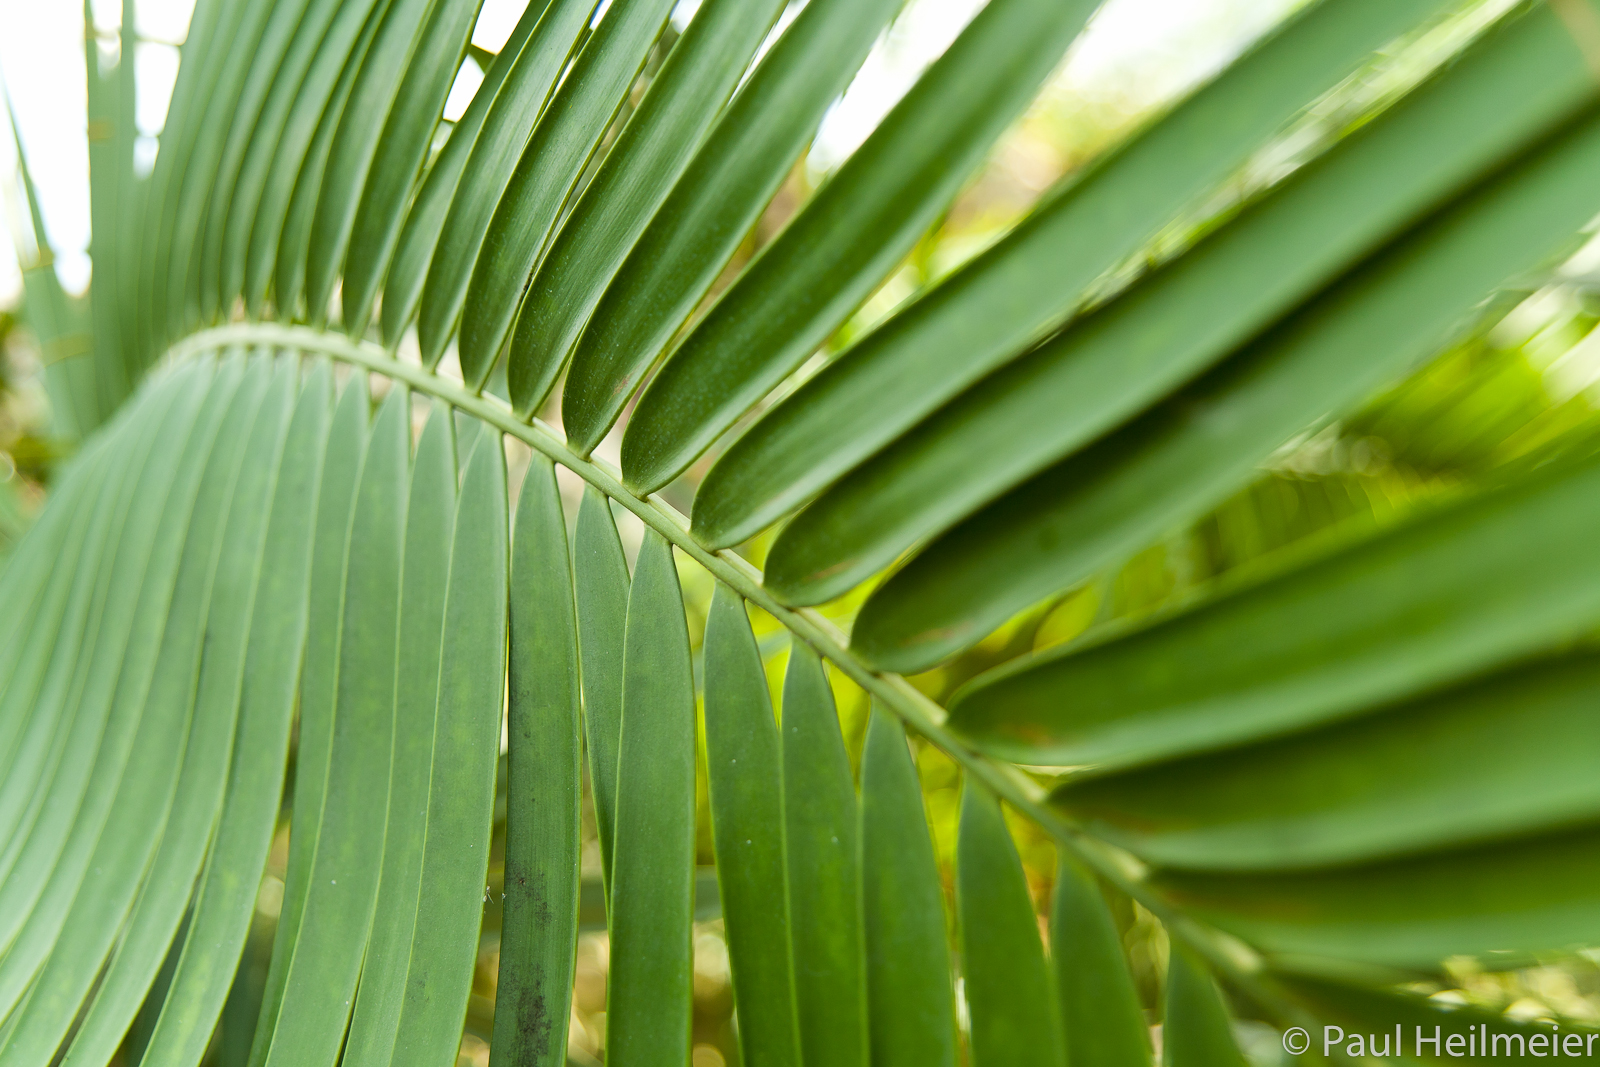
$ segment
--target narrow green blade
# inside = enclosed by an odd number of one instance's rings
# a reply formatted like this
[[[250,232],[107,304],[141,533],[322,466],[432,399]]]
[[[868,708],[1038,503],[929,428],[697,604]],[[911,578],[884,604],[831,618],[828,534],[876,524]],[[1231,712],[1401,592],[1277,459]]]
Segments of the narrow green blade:
[[[568,61],[583,41],[598,0],[551,0],[497,91],[447,205],[431,198],[418,201],[431,211],[448,205],[448,213],[433,236],[439,243],[431,252],[419,298],[417,330],[424,364],[433,367],[443,355],[459,319],[473,269],[495,212]],[[399,327],[389,330],[390,339],[398,336]]]
[[[780,743],[761,658],[741,597],[718,582],[705,628],[705,737],[711,817],[721,905],[727,936],[743,1063],[798,1067],[801,1062],[790,938]]]
[[[851,647],[887,669],[918,671],[974,642],[1051,590],[1064,590],[1202,513],[1256,475],[1261,459],[1322,416],[1348,408],[1438,349],[1494,289],[1531,274],[1574,242],[1594,207],[1586,179],[1600,164],[1600,123],[1586,120],[1367,262],[1317,300],[1206,376],[1109,437],[1022,485],[936,540],[874,592],[856,621]],[[797,555],[773,551],[765,581],[802,601],[829,592]]]
[[[460,62],[482,0],[392,0],[383,23],[366,56],[342,116],[318,200],[307,252],[307,304],[320,326],[348,252],[355,252],[357,219],[379,232],[359,235],[362,244],[382,246],[385,231],[397,227]],[[361,292],[353,294],[346,276],[341,298],[346,308],[371,299],[375,283],[371,269],[359,276]],[[377,267],[386,255],[382,247],[372,247],[363,262]]]
[[[162,223],[171,199],[175,199],[182,173],[180,159],[189,157],[185,145],[198,122],[197,86],[204,60],[200,50],[211,51],[225,5],[218,0],[199,0],[193,9],[184,43],[179,48],[179,67],[168,105],[162,134],[166,150],[158,154],[150,176],[138,185],[136,200],[141,211],[138,217],[130,221],[134,228],[132,243],[139,249],[133,260],[141,268],[130,272],[130,357],[135,374],[149,363],[157,334],[154,301],[156,271],[146,268],[158,262],[158,251],[164,235]]]
[[[1451,956],[1479,956],[1497,968],[1531,965],[1544,954],[1568,951],[1600,940],[1600,896],[1593,877],[1593,856],[1600,839],[1592,827],[1522,840],[1361,865],[1268,875],[1167,872],[1152,878],[1151,887],[1195,918],[1248,941],[1293,970],[1319,969],[1355,963],[1430,971]]]
[[[505,694],[508,576],[508,525],[504,445],[498,432],[482,432],[464,474],[452,545],[439,683],[433,773],[429,787],[420,894],[395,1053],[398,1062],[419,1065],[448,1063],[459,1047],[478,949],[494,815],[499,742]]]
[[[242,690],[235,760],[208,864],[196,892],[183,954],[168,987],[162,1012],[144,1052],[146,1064],[192,1067],[201,1060],[227,995],[228,981],[245,943],[279,808],[297,682],[306,631],[316,507],[328,439],[332,394],[331,367],[323,361],[312,368],[290,426],[269,520]],[[138,1008],[136,998],[118,998],[110,992],[124,983],[129,990],[140,988],[160,959],[135,959],[122,952],[114,961],[99,995],[79,1029],[64,1066],[87,1067],[107,1061]]]
[[[1192,957],[1187,949],[1174,944],[1169,957],[1162,1035],[1162,1067],[1244,1067],[1245,1062],[1232,1035],[1230,1019],[1217,987],[1203,963]]]
[[[34,825],[33,840],[46,841],[53,860],[37,862],[24,850],[6,890],[16,883],[37,888],[31,907],[0,909],[0,915],[22,920],[0,960],[0,1012],[10,1013],[49,956],[92,869],[144,871],[165,822],[179,775],[179,760],[189,728],[222,529],[244,451],[245,433],[221,433],[205,461],[172,592],[170,611],[153,613],[147,624],[162,631],[147,689],[128,702],[119,699],[102,714],[83,717],[95,729],[80,750],[84,758],[68,761],[83,774],[92,764],[86,787],[72,792],[76,805],[62,796],[47,805],[53,818]],[[254,419],[267,379],[266,360],[255,360],[241,373],[236,391],[223,384],[224,411],[216,413],[219,423],[247,428]],[[97,879],[87,890],[92,898],[105,883]]]
[[[103,436],[82,484],[59,486],[33,535],[46,540],[51,558],[18,559],[16,566],[30,565],[49,581],[39,592],[36,615],[19,614],[1,646],[13,658],[0,695],[0,843],[0,883],[4,883],[48,792],[39,785],[54,779],[81,709],[101,709],[109,700],[135,621],[144,564],[151,552],[162,501],[169,490],[174,472],[164,465],[146,463],[142,447],[164,451],[181,446],[210,378],[204,368],[141,392]],[[153,426],[164,418],[171,422],[163,441],[151,441]],[[143,468],[134,479],[121,464]],[[51,523],[50,511],[59,505],[64,513]]]
[[[226,309],[244,292],[255,220],[262,211],[275,214],[281,220],[296,174],[339,69],[333,62],[334,49],[350,47],[365,17],[365,0],[343,5],[339,0],[310,0],[295,27],[295,33],[274,74],[273,86],[250,133],[249,145],[227,197],[218,196],[217,209],[224,211],[217,254],[217,308]],[[264,228],[254,255],[263,298],[276,248],[262,246],[277,239],[278,228],[269,233]],[[318,51],[326,36],[329,52]]]
[[[902,726],[881,709],[874,708],[868,729],[861,773],[861,846],[871,1061],[874,1067],[954,1067],[957,1061],[954,988],[941,885],[917,775]]]
[[[584,331],[573,355],[575,365],[595,365],[590,376],[622,382],[625,395],[688,318],[785,180],[833,101],[841,94],[880,32],[901,6],[899,0],[816,0],[806,6],[761,61],[717,123],[602,294],[595,294],[593,313],[573,324]],[[629,427],[640,426],[623,444],[625,475],[642,465],[634,453],[650,435],[644,426],[660,418],[661,406],[644,402],[630,417]],[[532,319],[524,315],[514,337],[512,367],[529,343]],[[513,396],[531,410],[540,390],[536,384]],[[549,346],[564,359],[571,343]]]
[[[951,705],[951,725],[987,749],[1027,763],[1100,764],[1108,769],[1223,747],[1337,720],[1520,657],[1588,631],[1600,620],[1600,584],[1592,579],[1593,556],[1586,531],[1600,519],[1600,461],[1546,470],[1520,484],[1435,510],[1275,578],[1238,589],[1124,634],[1068,653],[1041,653],[984,675],[957,693]]]
[[[1067,1059],[1057,1001],[1045,960],[1039,924],[1023,867],[997,799],[967,779],[963,786],[957,850],[956,901],[960,929],[964,991],[970,1017],[970,1056],[973,1067],[1065,1067]]]
[[[988,3],[840,169],[716,303],[675,352],[652,390],[652,403],[664,410],[637,454],[650,465],[628,471],[631,483],[654,490],[688,466],[711,442],[816,350],[881,283],[951,202],[1009,124],[1026,109],[1094,8],[1090,0],[1000,0]],[[695,532],[724,545],[722,512],[696,501]]]
[[[86,83],[86,115],[91,135],[88,146],[89,177],[90,258],[103,267],[98,284],[88,292],[93,339],[93,354],[99,409],[113,413],[127,396],[130,386],[118,314],[129,275],[119,268],[125,254],[126,220],[132,215],[133,155],[133,105],[125,96],[133,91],[134,83],[121,60],[112,71],[104,71],[94,35],[86,33],[84,43]],[[133,15],[131,9],[123,10],[124,20]],[[86,19],[92,20],[92,10],[86,10]]]
[[[565,1060],[579,914],[582,786],[578,623],[565,520],[553,465],[536,457],[523,480],[513,541],[508,730],[509,735],[504,910],[491,1063],[495,1067],[561,1067]]]
[[[64,544],[70,538],[80,545],[95,497],[88,484],[103,476],[106,457],[104,445],[91,446],[92,456],[81,452],[73,470],[62,475],[53,487],[50,503],[14,548],[0,577],[0,601],[6,605],[0,628],[0,702],[17,699],[10,686],[18,676],[43,667],[22,654],[29,641],[39,636],[39,628],[59,621],[59,612],[50,607],[60,602],[72,578],[79,572]],[[10,782],[8,772],[17,760],[16,735],[31,718],[26,711],[32,700],[19,700],[17,710],[0,703],[0,796]],[[53,629],[39,647],[56,648]],[[0,839],[8,835],[7,824],[0,815]],[[34,705],[32,716],[40,714]]]
[[[45,867],[65,830],[60,822],[52,836],[36,837],[32,831],[39,819],[60,820],[84,788],[72,772],[82,761],[69,762],[64,775],[62,764],[69,750],[81,751],[91,743],[98,709],[110,700],[97,690],[114,682],[116,650],[104,608],[98,613],[108,637],[102,645],[99,630],[89,628],[97,592],[107,584],[99,580],[114,554],[112,543],[117,532],[116,493],[103,489],[124,473],[116,461],[128,459],[125,451],[108,447],[89,471],[83,489],[93,497],[57,543],[59,575],[27,640],[17,642],[24,657],[0,704],[18,739],[7,751],[11,761],[0,784],[0,841],[0,898],[11,908],[0,925],[0,938],[8,943],[20,924]],[[99,440],[126,448],[128,437],[113,430]],[[13,877],[14,868],[25,852],[32,853],[27,867]]]
[[[164,289],[175,219],[182,196],[186,168],[194,156],[194,143],[201,130],[220,64],[227,58],[227,48],[218,42],[227,42],[242,8],[215,0],[200,0],[195,6],[186,38],[181,48],[179,68],[162,133],[163,151],[159,152],[148,186],[150,191],[143,220],[144,268],[137,272],[138,288],[134,311],[139,343],[146,361],[152,359],[166,342]]]
[[[350,84],[385,0],[339,0],[325,32],[317,38],[314,56],[301,81],[292,88],[292,107],[276,141],[263,140],[262,154],[246,163],[261,174],[256,197],[236,196],[225,240],[224,262],[243,261],[240,279],[245,306],[252,315],[259,315],[274,279],[274,268],[283,257],[280,246],[300,175],[309,161],[325,159],[326,147],[316,147],[318,130],[335,125]],[[292,314],[293,301],[280,297],[276,301],[285,318]],[[305,261],[302,247],[297,266]],[[312,163],[320,173],[321,162]],[[314,23],[304,27],[315,32]]]
[[[681,1067],[689,1048],[692,995],[691,938],[695,845],[695,705],[688,635],[672,549],[665,539],[651,530],[640,550],[628,605],[611,902],[611,948],[606,1025],[607,1063],[614,1067]]]
[[[495,57],[470,105],[452,128],[443,148],[427,171],[394,240],[393,259],[383,283],[381,334],[384,345],[393,348],[417,311],[425,278],[463,173],[486,122],[489,110],[552,0],[534,0],[527,5],[502,50]],[[350,277],[345,284],[360,290],[366,271],[366,245],[359,245],[362,251],[353,253],[346,269]],[[347,308],[345,318],[353,324],[359,316]],[[357,229],[365,234],[364,223],[358,219]]]
[[[139,382],[149,360],[138,344],[138,276],[143,253],[142,228],[150,200],[150,183],[135,172],[135,156],[139,132],[137,124],[137,63],[118,63],[116,75],[117,114],[115,128],[118,187],[115,195],[116,213],[111,224],[117,232],[114,241],[116,278],[112,280],[113,304],[108,315],[116,335],[115,346],[123,364],[122,377],[123,389],[131,391]],[[122,0],[118,38],[120,55],[134,55],[137,50],[138,4],[133,0]]]
[[[262,1002],[261,1018],[250,1054],[250,1067],[260,1067],[276,1024],[290,964],[303,917],[327,787],[334,728],[334,705],[342,629],[351,520],[367,446],[370,405],[365,374],[356,374],[345,387],[333,415],[315,513],[304,658],[299,683],[298,741],[295,753],[296,769],[292,806],[294,827],[290,840],[284,892]]]
[[[582,655],[583,715],[593,801],[608,901],[613,869],[619,742],[622,723],[625,633],[631,584],[626,560],[606,496],[588,486],[579,511],[574,542],[574,575],[578,633]]]
[[[1312,4],[1156,122],[1090,166],[1087,173],[1073,172],[1044,197],[1032,214],[995,244],[851,347],[849,357],[821,371],[802,391],[807,401],[784,413],[783,440],[806,451],[792,469],[802,472],[825,464],[845,470],[996,367],[1061,325],[1102,275],[1135,254],[1178,215],[1231,176],[1276,132],[1393,38],[1451,6],[1450,0],[1341,0]],[[636,464],[624,442],[624,468],[641,488],[665,481],[667,449],[691,438],[687,420],[697,412],[692,402],[675,409],[653,403],[654,390],[631,421],[639,440]],[[842,423],[819,412],[849,410]]]
[[[785,7],[785,0],[710,0],[701,6],[665,61],[599,169],[566,220],[530,284],[522,306],[508,364],[508,379],[514,408],[532,412],[544,399],[606,286],[683,171],[731,94],[759,45]],[[569,438],[588,448],[603,435],[628,397],[615,395],[609,376],[593,376],[591,361],[577,362],[564,390],[564,426]]]
[[[219,536],[205,625],[205,656],[200,663],[192,714],[172,795],[140,810],[120,797],[90,863],[92,869],[148,872],[143,890],[135,879],[89,879],[72,901],[50,955],[27,998],[21,1023],[0,1055],[0,1062],[26,1063],[50,1058],[71,1028],[114,946],[119,956],[143,962],[160,958],[177,930],[207,849],[227,781],[268,510],[296,390],[296,368],[290,360],[257,358],[261,371],[247,378],[242,389],[256,389],[258,406],[250,422],[239,422],[243,446]],[[122,998],[135,1008],[143,991],[124,988],[115,967],[100,984],[99,998]]]
[[[312,295],[305,292],[307,259],[318,204],[327,166],[338,144],[337,137],[343,115],[360,78],[364,60],[383,23],[383,17],[393,0],[379,0],[352,46],[305,151],[288,200],[276,246],[276,260],[273,273],[273,296],[278,316],[285,319],[304,318],[319,323],[325,319],[326,307],[308,303]],[[256,221],[257,229],[273,220],[264,216]],[[247,287],[247,306],[255,291]]]
[[[53,472],[51,506],[43,508],[9,548],[0,571],[0,601],[6,606],[0,613],[0,689],[18,664],[18,650],[14,635],[25,631],[28,613],[35,609],[54,576],[52,568],[42,565],[51,559],[50,549],[91,504],[92,496],[86,492],[85,481],[103,470],[107,455],[105,435],[91,440]],[[122,414],[135,410],[145,395],[140,392]],[[106,436],[116,436],[114,427]]]
[[[850,766],[825,669],[817,654],[797,640],[792,642],[783,691],[782,744],[785,842],[799,1028],[804,1062],[850,1067],[865,1067],[869,1051],[857,804]]]
[[[490,219],[460,305],[459,360],[465,380],[473,387],[482,386],[510,335],[522,296],[572,191],[643,66],[674,5],[671,0],[616,0],[605,14],[566,75],[518,162]]]
[[[1069,1062],[1097,1064],[1101,1067],[1149,1067],[1151,1059],[1148,1031],[1115,921],[1092,875],[1070,855],[1059,855],[1050,926],[1051,949]]]
[[[104,466],[88,482],[95,495],[76,532],[65,539],[62,563],[78,552],[78,566],[49,608],[51,623],[37,628],[24,651],[32,670],[20,672],[7,690],[6,709],[31,707],[31,732],[48,731],[37,739],[25,735],[17,756],[23,762],[8,772],[0,800],[7,801],[8,840],[0,855],[0,943],[9,946],[23,925],[77,822],[99,749],[107,748],[107,776],[114,749],[124,749],[144,705],[165,627],[161,622],[171,603],[184,535],[211,443],[237,380],[237,361],[230,361],[220,381],[213,380],[213,367],[204,364],[157,387],[143,389],[105,436]],[[86,616],[96,593],[97,577],[115,557],[110,546],[114,536],[129,565],[113,568],[138,589],[131,613],[120,597],[100,600],[99,628],[86,629]],[[144,464],[149,480],[126,477],[129,467],[144,463],[155,426],[163,421],[172,436],[163,442],[164,450],[182,448],[183,461],[164,487],[161,465]],[[134,493],[161,516],[154,532],[124,523],[117,510],[126,493]],[[105,728],[115,706],[126,713],[113,721],[109,743]],[[133,564],[146,555],[151,561],[141,575]],[[153,620],[150,625],[134,626],[137,619]],[[83,812],[85,831],[93,815]]]
[[[310,877],[274,1025],[258,1032],[258,1041],[270,1041],[263,1062],[307,1067],[335,1063],[343,1042],[374,909],[385,842],[383,831],[390,781],[395,710],[396,631],[409,462],[410,400],[405,388],[393,387],[374,423],[348,533],[349,546],[334,698],[331,751]]]
[[[51,405],[55,433],[70,439],[86,439],[108,414],[102,410],[92,353],[93,344],[53,269],[53,257],[37,192],[9,99],[0,85],[0,98],[5,102],[29,214],[35,255],[18,263],[23,275],[25,313],[39,341],[44,359],[44,378]]]
[[[257,59],[270,63],[272,56],[262,54],[263,37],[276,4],[233,5],[238,10],[227,18],[227,34],[211,43],[201,58],[213,75],[206,86],[202,109],[186,158],[182,185],[160,234],[165,255],[156,265],[157,321],[167,339],[175,339],[195,326],[201,307],[197,284],[206,217],[229,135],[235,122],[248,122],[248,117],[237,114],[249,72]]]
[[[175,941],[162,958],[156,978],[124,1040],[129,1056],[141,1060],[157,1018],[186,939],[187,923],[180,928]]]
[[[418,913],[424,848],[428,833],[429,782],[434,771],[436,723],[446,597],[456,512],[457,464],[452,412],[447,405],[435,403],[421,436],[411,474],[400,591],[394,756],[388,799],[387,831],[375,914],[342,1062],[354,1067],[388,1063],[392,1057],[404,1000],[406,975]]]
[[[857,420],[830,406],[822,424],[853,438],[845,451],[796,442],[792,430],[820,400],[813,390],[800,390],[729,451],[709,473],[696,498],[694,528],[705,543],[719,548],[739,542],[810,498],[884,445],[889,446],[828,493],[825,514],[857,503],[861,529],[894,528],[870,556],[885,564],[913,538],[937,531],[1144,410],[1271,326],[1364,258],[1585,111],[1600,91],[1563,21],[1548,8],[1534,8],[1487,33],[1433,79],[1299,171],[1202,241],[1021,359],[1011,362],[890,445],[889,420]]]
[[[1094,832],[1158,865],[1221,870],[1273,869],[1346,863],[1579,823],[1600,816],[1600,787],[1591,771],[1600,755],[1583,724],[1592,718],[1593,695],[1600,683],[1600,661],[1589,652],[1511,669],[1371,716],[1287,739],[1067,786],[1052,800]]]
[[[280,128],[287,106],[288,72],[301,68],[310,56],[310,47],[298,30],[305,22],[318,23],[320,12],[311,8],[311,0],[292,0],[262,7],[270,10],[261,38],[249,64],[232,121],[225,129],[226,136],[211,185],[213,194],[204,208],[205,218],[200,230],[201,247],[189,255],[198,290],[194,297],[201,322],[214,321],[222,310],[222,256],[232,198],[240,183],[241,173],[255,138]],[[231,300],[234,289],[225,294]],[[332,7],[324,2],[319,8]]]

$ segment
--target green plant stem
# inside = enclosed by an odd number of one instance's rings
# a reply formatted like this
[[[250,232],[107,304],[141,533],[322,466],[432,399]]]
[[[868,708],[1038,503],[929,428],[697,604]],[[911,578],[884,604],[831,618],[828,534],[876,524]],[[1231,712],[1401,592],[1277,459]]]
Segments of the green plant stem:
[[[279,347],[316,353],[387,376],[476,417],[524,443],[574,473],[631,512],[748,601],[761,607],[961,767],[1047,831],[1053,839],[1161,920],[1169,932],[1206,957],[1233,985],[1284,1021],[1304,1022],[1305,1012],[1290,1001],[1266,972],[1263,961],[1252,949],[1181,914],[1147,886],[1141,861],[1088,835],[1047,806],[1045,788],[1019,768],[988,758],[964,746],[945,726],[946,711],[898,674],[874,671],[854,656],[841,629],[813,609],[793,609],[780,604],[762,585],[762,572],[732,550],[709,551],[690,536],[688,519],[657,495],[641,498],[623,486],[618,472],[602,461],[578,456],[551,427],[536,418],[525,423],[500,399],[471,391],[459,382],[395,358],[382,346],[306,327],[266,323],[238,323],[200,331],[170,347],[166,359],[173,362],[231,346]]]

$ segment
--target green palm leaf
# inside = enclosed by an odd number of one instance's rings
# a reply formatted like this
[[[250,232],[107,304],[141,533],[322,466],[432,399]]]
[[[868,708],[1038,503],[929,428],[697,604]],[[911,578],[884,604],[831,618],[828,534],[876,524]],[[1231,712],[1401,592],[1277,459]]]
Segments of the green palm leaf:
[[[95,280],[85,318],[55,279],[33,187],[25,314],[42,348],[60,436],[77,441],[37,521],[0,568],[0,1065],[444,1063],[487,1046],[492,1063],[702,1064],[701,1044],[748,1065],[1149,1064],[1155,1044],[1168,1067],[1234,1066],[1259,1056],[1234,1017],[1372,1036],[1435,1026],[1543,1039],[1550,1028],[1497,1015],[1478,982],[1458,1013],[1418,991],[1536,962],[1564,969],[1600,943],[1594,772],[1596,420],[1586,394],[1547,396],[1587,351],[1582,259],[1560,268],[1600,204],[1592,0],[1463,7],[1434,0],[1322,0],[1305,6],[1181,101],[1057,184],[991,245],[893,311],[856,312],[921,247],[1080,36],[1094,4],[990,0],[838,171],[796,205],[779,190],[899,4],[709,0],[690,16],[662,0],[533,0],[456,124],[441,117],[479,16],[476,0],[199,0],[152,172],[134,173],[133,66],[89,49]],[[1392,439],[1386,461],[1306,473],[1310,446],[1371,450]],[[1565,300],[1565,319],[1513,344],[1519,314]],[[722,1020],[712,1025],[701,986],[726,981]],[[1563,330],[1568,351],[1547,374],[1533,363]]]

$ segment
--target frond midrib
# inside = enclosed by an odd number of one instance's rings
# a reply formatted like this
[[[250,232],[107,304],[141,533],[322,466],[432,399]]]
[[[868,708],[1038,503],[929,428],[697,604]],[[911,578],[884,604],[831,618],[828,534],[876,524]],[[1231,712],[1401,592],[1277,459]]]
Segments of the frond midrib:
[[[199,331],[170,346],[162,362],[172,363],[233,346],[276,347],[321,355],[383,375],[479,419],[561,465],[628,510],[745,599],[762,608],[911,728],[1047,832],[1053,840],[1156,916],[1173,933],[1202,953],[1239,988],[1293,1020],[1305,1015],[1276,986],[1260,957],[1250,947],[1193,921],[1152,891],[1145,881],[1143,864],[1129,854],[1099,841],[1052,809],[1046,802],[1046,789],[1016,766],[981,755],[962,744],[945,726],[946,710],[897,674],[873,669],[852,652],[841,629],[814,609],[783,606],[762,584],[762,571],[730,549],[711,551],[691,537],[688,518],[657,494],[642,498],[629,490],[609,463],[575,453],[555,430],[540,420],[523,421],[499,397],[472,392],[461,383],[399,359],[378,344],[307,326],[259,322],[228,324]]]

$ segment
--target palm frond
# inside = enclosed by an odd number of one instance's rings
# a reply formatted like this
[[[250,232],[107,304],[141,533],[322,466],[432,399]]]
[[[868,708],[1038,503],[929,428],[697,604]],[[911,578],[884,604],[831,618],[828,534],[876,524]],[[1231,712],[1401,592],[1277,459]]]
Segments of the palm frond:
[[[696,922],[714,912],[727,947],[743,1064],[1150,1064],[1149,1005],[1168,1067],[1238,1067],[1238,1011],[1280,1026],[1477,1028],[1542,1041],[1548,1030],[1469,1008],[1454,1016],[1405,987],[1463,957],[1503,969],[1600,945],[1591,854],[1600,814],[1586,717],[1594,692],[1596,462],[1586,411],[1544,419],[1471,476],[1387,510],[1351,498],[1305,525],[1332,530],[1251,567],[1217,566],[1112,619],[1117,569],[1157,549],[1170,561],[1254,507],[1263,463],[1341,418],[1374,440],[1425,400],[1389,389],[1551,273],[1600,206],[1600,83],[1571,8],[1600,17],[1595,0],[1463,7],[1441,0],[1320,0],[1045,197],[996,242],[863,332],[857,311],[930,233],[1080,35],[1094,4],[990,0],[855,152],[759,249],[749,237],[899,5],[889,0],[707,0],[678,33],[667,0],[532,0],[458,123],[440,122],[479,13],[476,0],[199,0],[152,173],[133,171],[131,4],[115,74],[89,67],[95,233],[90,345],[40,246],[26,300],[64,427],[83,440],[0,573],[0,1065],[447,1063],[469,1033],[500,1064],[566,1063],[582,931],[606,931],[605,1058],[623,1067],[684,1063],[696,1037]],[[1129,913],[1155,931],[1165,972],[1159,1004],[1122,940]],[[868,709],[859,750],[835,697],[850,686]],[[1451,415],[1468,444],[1484,390]],[[944,795],[923,780],[938,759],[952,767]]]

